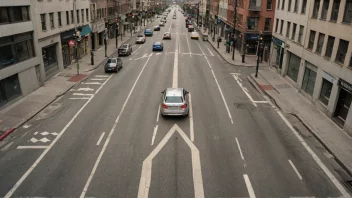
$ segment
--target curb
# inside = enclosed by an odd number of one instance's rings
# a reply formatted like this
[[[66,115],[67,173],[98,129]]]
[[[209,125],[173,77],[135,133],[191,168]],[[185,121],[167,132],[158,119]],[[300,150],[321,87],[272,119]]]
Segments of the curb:
[[[352,177],[352,170],[347,167],[339,158],[335,152],[331,149],[329,147],[319,135],[319,134],[316,133],[314,129],[313,130],[306,121],[297,114],[295,113],[287,113],[297,118],[306,128],[315,138],[330,154],[334,156],[334,160],[338,163],[347,174]],[[282,110],[280,106],[276,103],[276,100],[269,95],[266,91],[261,89],[258,85],[258,84],[253,78],[251,75],[248,75],[247,78],[250,82],[261,94],[265,95],[270,98],[270,100],[274,102],[276,107],[277,107],[281,110]]]
[[[0,141],[2,141],[4,139],[10,134],[14,131],[15,131],[15,128],[10,128],[12,129],[7,130],[4,134],[0,136]]]

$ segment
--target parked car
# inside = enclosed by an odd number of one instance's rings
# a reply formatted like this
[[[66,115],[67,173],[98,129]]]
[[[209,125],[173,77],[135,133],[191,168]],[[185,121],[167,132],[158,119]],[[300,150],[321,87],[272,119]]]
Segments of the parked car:
[[[137,37],[136,42],[136,44],[142,44],[146,42],[146,38],[143,34],[139,34]]]
[[[108,59],[106,65],[105,63],[104,69],[106,73],[109,72],[118,72],[121,68],[122,70],[123,64],[122,59],[117,57],[118,58],[110,58]]]
[[[146,36],[152,36],[153,34],[153,30],[151,29],[145,29],[144,34]]]
[[[163,39],[171,39],[171,33],[169,32],[165,32],[163,36]]]
[[[189,112],[189,92],[187,91],[183,88],[168,88],[160,93],[162,93],[162,100],[161,104],[160,113],[163,116],[188,116]]]
[[[160,31],[160,26],[156,25],[158,26],[154,26],[154,31]]]
[[[192,32],[191,35],[191,39],[197,39],[198,40],[199,39],[199,35],[198,32]]]
[[[122,44],[118,50],[118,55],[120,56],[125,55],[129,56],[127,55],[131,55],[132,51],[132,46],[129,44],[123,44],[123,46]]]
[[[193,25],[189,25],[188,28],[188,32],[193,32],[194,30],[194,29]]]
[[[158,41],[154,43],[153,46],[153,51],[163,51],[163,42],[159,41]]]

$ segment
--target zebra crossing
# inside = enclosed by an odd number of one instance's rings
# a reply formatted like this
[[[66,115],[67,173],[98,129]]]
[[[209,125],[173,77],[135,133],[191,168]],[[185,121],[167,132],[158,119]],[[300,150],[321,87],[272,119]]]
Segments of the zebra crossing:
[[[76,89],[72,89],[70,90],[72,93],[69,99],[72,100],[88,100],[92,98],[90,97],[93,97],[96,90],[100,88],[105,81],[111,76],[108,75],[95,75],[92,78],[84,82],[79,83],[84,86],[81,87]]]

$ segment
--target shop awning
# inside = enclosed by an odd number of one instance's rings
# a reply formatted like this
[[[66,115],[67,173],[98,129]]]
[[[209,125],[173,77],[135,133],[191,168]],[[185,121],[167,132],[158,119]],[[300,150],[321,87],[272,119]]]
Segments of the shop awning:
[[[89,25],[86,25],[82,27],[81,36],[85,36],[91,33],[92,31]]]

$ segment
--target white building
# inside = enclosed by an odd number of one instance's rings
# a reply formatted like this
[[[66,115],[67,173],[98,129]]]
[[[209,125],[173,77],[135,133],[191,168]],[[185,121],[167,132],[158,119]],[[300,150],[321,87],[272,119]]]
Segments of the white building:
[[[1,0],[0,3],[0,106],[1,106],[21,96],[27,95],[39,87],[42,83],[42,78],[40,70],[41,58],[41,52],[38,50],[35,18],[35,14],[30,0],[5,1]]]
[[[88,0],[54,0],[56,1],[48,0],[34,0],[33,8],[35,8],[35,18],[37,22],[36,28],[37,28],[39,50],[42,57],[41,60],[41,64],[43,67],[42,75],[46,79],[50,78],[59,71],[63,70],[65,66],[69,65],[73,61],[75,60],[75,52],[74,48],[69,46],[68,41],[75,40],[74,36],[75,32],[75,21],[81,32],[81,38],[79,43],[79,48],[78,53],[80,57],[90,51],[89,36],[91,29],[89,25],[90,21],[90,12],[89,10],[90,4]],[[76,8],[74,8],[74,1],[76,1]]]
[[[340,126],[345,129],[348,133],[352,134],[352,112],[351,108],[352,96],[352,0],[278,0],[276,5],[275,22],[274,26],[270,65],[278,71],[283,76],[303,95],[307,98]]]

